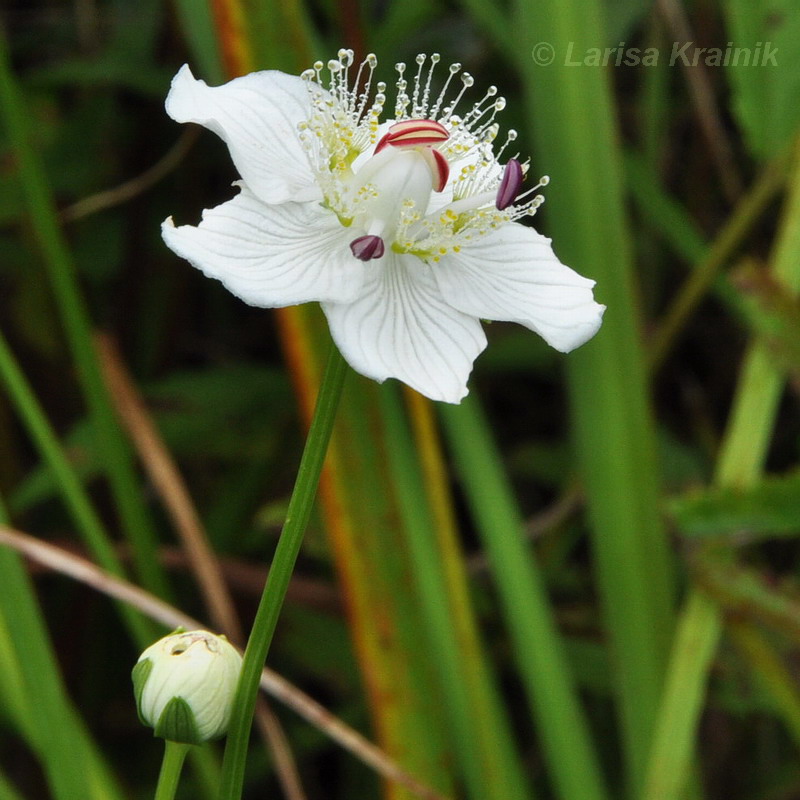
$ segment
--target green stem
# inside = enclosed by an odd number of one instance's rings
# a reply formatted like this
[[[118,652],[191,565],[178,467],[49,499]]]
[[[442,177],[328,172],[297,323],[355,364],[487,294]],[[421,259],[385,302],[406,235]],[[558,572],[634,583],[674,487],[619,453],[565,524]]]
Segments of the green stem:
[[[320,389],[314,414],[283,527],[246,649],[239,684],[237,689],[223,762],[220,795],[220,800],[239,800],[242,790],[249,737],[261,673],[271,642],[289,582],[311,512],[343,385],[347,367],[337,348],[332,346]]]
[[[154,800],[174,800],[184,761],[191,745],[166,740],[165,749]]]

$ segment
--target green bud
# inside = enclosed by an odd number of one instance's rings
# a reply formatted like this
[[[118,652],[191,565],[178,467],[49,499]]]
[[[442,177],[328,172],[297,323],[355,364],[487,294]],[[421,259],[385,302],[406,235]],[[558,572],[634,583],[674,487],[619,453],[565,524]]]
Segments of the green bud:
[[[132,672],[134,690],[139,716],[143,723],[154,728],[155,735],[171,741],[196,744],[225,735],[227,728],[242,662],[241,656],[224,636],[216,636],[204,631],[185,632],[180,630],[149,646],[142,654]]]

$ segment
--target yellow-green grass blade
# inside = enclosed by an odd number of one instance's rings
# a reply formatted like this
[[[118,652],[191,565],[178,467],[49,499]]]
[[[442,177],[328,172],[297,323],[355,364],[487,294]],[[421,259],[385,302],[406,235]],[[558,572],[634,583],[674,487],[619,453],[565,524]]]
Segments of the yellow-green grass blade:
[[[25,799],[4,775],[0,771],[0,800],[25,800]]]
[[[9,347],[4,336],[0,332],[0,378],[23,425],[40,454],[42,460],[51,471],[78,533],[98,563],[113,574],[123,576],[125,572],[106,527],[95,510],[87,492],[69,461],[43,409]],[[134,639],[144,648],[153,637],[156,629],[138,613],[123,605],[119,610]]]

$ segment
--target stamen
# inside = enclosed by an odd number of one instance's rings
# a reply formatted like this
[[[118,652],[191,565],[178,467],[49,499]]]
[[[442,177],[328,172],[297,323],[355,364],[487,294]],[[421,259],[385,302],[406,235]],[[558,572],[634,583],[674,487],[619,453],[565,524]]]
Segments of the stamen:
[[[341,92],[348,96],[348,100],[355,99],[355,89],[357,89],[357,82],[351,97],[349,91],[350,81],[349,70],[354,60],[354,51],[342,48],[338,51],[337,56],[341,68],[339,75],[339,87]],[[352,101],[349,105],[349,110],[353,110]]]
[[[463,73],[461,77],[462,86],[452,103],[445,109],[442,119],[445,123],[451,118],[457,106],[468,89],[474,85],[474,78],[468,73]]]
[[[440,60],[440,54],[436,53],[432,53],[430,60],[430,65],[423,93],[421,105],[421,116],[428,116],[428,106],[430,98],[430,91],[433,74],[436,66]]]
[[[308,88],[311,111],[308,119],[298,125],[298,137],[322,191],[326,207],[336,214],[342,225],[364,233],[349,244],[354,257],[366,262],[383,257],[387,247],[434,262],[505,224],[533,215],[544,199],[536,192],[547,183],[546,177],[533,187],[525,180],[529,165],[515,150],[516,131],[509,131],[502,142],[496,117],[506,104],[491,85],[479,101],[467,104],[467,95],[475,80],[457,64],[450,65],[440,90],[432,91],[434,71],[441,60],[440,55],[417,56],[411,64],[396,63],[395,115],[382,139],[377,136],[388,93],[386,83],[377,80],[377,60],[372,53],[357,65],[352,51],[342,49],[331,62],[318,61],[302,75]],[[390,161],[414,163],[400,156],[399,150],[417,151],[431,172],[429,190],[421,183],[414,198],[393,196],[377,174]],[[452,200],[443,207],[434,202],[435,211],[430,211],[427,191],[441,192],[452,191]]]
[[[441,90],[433,108],[432,108],[429,116],[433,119],[437,117],[453,77],[461,70],[461,63],[453,63],[449,68],[449,73],[444,85]]]
[[[511,142],[515,141],[517,138],[517,131],[513,129],[509,129],[506,135],[506,139],[502,146],[499,149],[495,157],[499,160]]]
[[[365,109],[370,97],[371,87],[374,71],[377,65],[377,57],[371,52],[359,66],[354,85],[354,94],[361,84],[363,71],[366,65],[368,71],[363,90],[359,96],[358,106],[355,113],[358,120],[363,118]]]
[[[517,197],[517,203],[528,198],[539,189],[545,187],[550,183],[550,177],[545,175],[540,178],[538,183]],[[527,173],[529,166],[527,162],[522,165],[523,172]],[[541,202],[545,202],[543,197]]]
[[[464,117],[464,124],[473,125],[475,121],[485,114],[490,107],[488,104],[497,93],[497,87],[492,84],[487,90],[483,98],[479,101],[473,104],[472,108]]]
[[[332,59],[327,62],[327,66],[330,76],[329,89],[336,94],[338,94],[339,84],[337,76],[342,70],[342,63],[336,60]]]
[[[421,116],[423,112],[421,107],[419,104],[422,70],[426,60],[426,54],[418,54],[415,60],[418,66],[418,70],[414,79],[414,87],[412,101],[412,116]]]
[[[398,74],[398,79],[396,83],[397,95],[396,93],[395,116],[396,119],[402,119],[406,117],[406,110],[410,102],[410,99],[406,91],[408,84],[404,76],[406,65],[403,61],[395,64],[395,69]]]
[[[486,134],[492,127],[496,125],[495,120],[496,114],[504,109],[506,105],[505,98],[498,98],[490,107],[483,109],[479,117],[476,117],[475,121],[471,123],[473,130],[473,135],[483,140]],[[476,127],[480,119],[488,113],[490,115],[488,119],[481,123],[480,127]]]
[[[350,248],[353,255],[358,259],[364,261],[381,258],[384,254],[385,250],[384,240],[380,237],[375,235],[364,235],[353,240],[350,244]]]
[[[513,204],[519,194],[524,177],[524,173],[520,162],[516,159],[511,159],[506,165],[504,171],[497,193],[495,205],[498,210],[503,210]]]

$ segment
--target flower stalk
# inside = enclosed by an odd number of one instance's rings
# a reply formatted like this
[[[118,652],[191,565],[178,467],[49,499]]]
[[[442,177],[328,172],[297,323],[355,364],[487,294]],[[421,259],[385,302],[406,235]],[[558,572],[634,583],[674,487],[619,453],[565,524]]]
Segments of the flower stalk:
[[[165,750],[154,800],[174,800],[184,761],[191,745],[167,740],[165,744]]]
[[[237,800],[241,797],[249,737],[262,667],[266,659],[289,582],[313,505],[347,370],[346,363],[335,346],[331,346],[330,353],[319,391],[315,410],[286,517],[246,649],[229,728],[222,770],[219,800]]]

